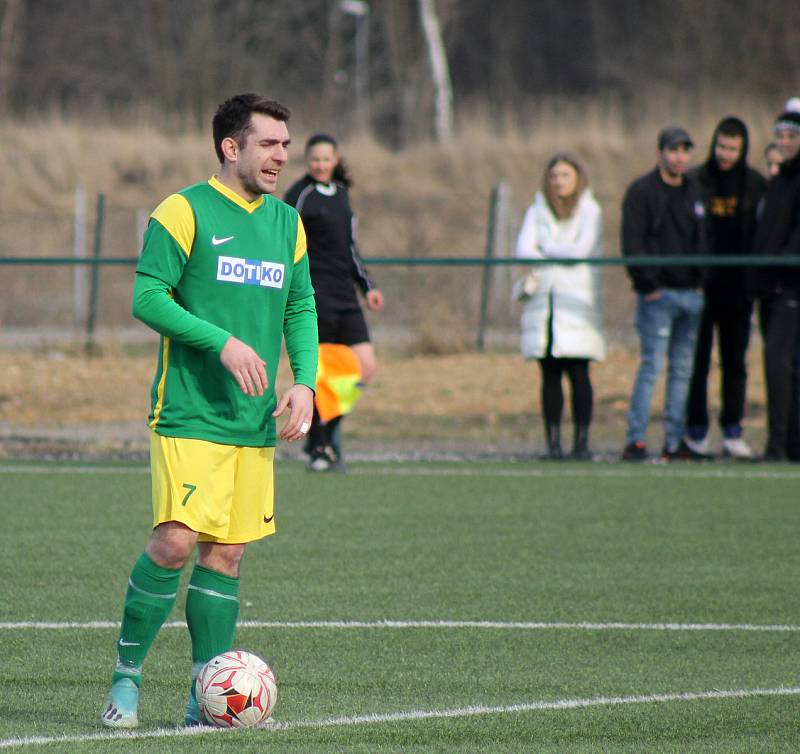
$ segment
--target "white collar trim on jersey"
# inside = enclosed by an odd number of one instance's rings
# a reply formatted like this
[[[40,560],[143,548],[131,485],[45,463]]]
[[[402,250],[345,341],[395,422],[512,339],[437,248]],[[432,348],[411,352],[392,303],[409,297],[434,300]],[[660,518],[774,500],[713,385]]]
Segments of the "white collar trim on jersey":
[[[337,188],[336,183],[332,182],[328,184],[320,183],[316,183],[315,187],[318,192],[326,196],[334,196],[337,192]]]

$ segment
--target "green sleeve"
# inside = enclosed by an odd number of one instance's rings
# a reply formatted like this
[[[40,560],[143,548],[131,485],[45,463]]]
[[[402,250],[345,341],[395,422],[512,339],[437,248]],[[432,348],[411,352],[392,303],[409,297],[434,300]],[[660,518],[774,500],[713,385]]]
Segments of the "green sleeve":
[[[284,322],[284,334],[287,352],[296,384],[303,384],[315,391],[318,356],[318,338],[317,317],[314,296],[310,295],[304,298],[288,301],[286,306]]]
[[[294,376],[295,384],[303,384],[315,391],[318,356],[318,335],[317,316],[313,288],[311,282],[308,255],[304,252],[294,265],[285,311],[283,329],[287,352]]]
[[[133,316],[140,320],[160,334],[195,348],[219,353],[230,336],[228,332],[190,313],[173,300],[170,286],[161,280],[141,272],[136,272],[133,296]]]

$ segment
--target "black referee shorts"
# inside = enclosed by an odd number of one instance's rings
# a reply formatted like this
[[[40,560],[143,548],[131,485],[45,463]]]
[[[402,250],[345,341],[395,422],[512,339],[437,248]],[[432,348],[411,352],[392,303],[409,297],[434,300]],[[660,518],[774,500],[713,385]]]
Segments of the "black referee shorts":
[[[315,298],[318,321],[319,342],[341,344],[349,346],[370,341],[369,330],[362,310],[357,299],[345,300],[316,295]]]

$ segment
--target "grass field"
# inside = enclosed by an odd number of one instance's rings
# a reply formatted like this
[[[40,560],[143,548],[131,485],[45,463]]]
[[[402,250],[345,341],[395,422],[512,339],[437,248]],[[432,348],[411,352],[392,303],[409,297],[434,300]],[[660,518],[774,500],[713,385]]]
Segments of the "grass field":
[[[5,525],[0,536],[0,750],[40,752],[643,752],[791,752],[800,750],[800,603],[797,586],[800,470],[784,466],[642,466],[529,463],[509,464],[355,464],[347,476],[310,476],[296,463],[285,463],[277,473],[279,535],[249,548],[243,567],[241,623],[236,645],[263,655],[277,672],[280,695],[274,728],[248,732],[203,731],[189,735],[179,727],[188,684],[189,647],[180,604],[154,645],[145,668],[139,729],[127,736],[101,729],[97,717],[110,677],[125,580],[148,534],[149,480],[145,467],[5,464],[0,469],[0,510]]]

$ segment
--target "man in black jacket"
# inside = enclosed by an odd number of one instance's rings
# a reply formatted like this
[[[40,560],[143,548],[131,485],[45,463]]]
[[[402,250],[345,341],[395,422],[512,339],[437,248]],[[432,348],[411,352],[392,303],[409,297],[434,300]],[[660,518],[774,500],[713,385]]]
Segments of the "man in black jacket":
[[[662,460],[672,460],[689,456],[689,450],[683,442],[687,396],[693,365],[697,333],[703,306],[703,271],[697,266],[654,265],[650,266],[628,266],[627,271],[637,295],[636,327],[640,338],[641,360],[630,401],[627,438],[623,460],[642,461],[647,457],[646,439],[653,390],[666,358],[668,362],[664,409],[665,433]],[[705,209],[701,186],[685,176],[693,143],[688,133],[680,127],[667,127],[660,132],[658,140],[658,165],[652,172],[634,181],[628,189],[623,203],[622,234],[622,254],[630,257],[699,255],[707,252],[704,223]]]
[[[798,257],[798,266],[777,266],[752,269],[748,282],[751,295],[759,300],[761,329],[764,342],[764,359],[768,412],[768,436],[764,460],[800,460],[800,425],[797,407],[797,385],[793,383],[793,362],[800,332],[800,112],[787,111],[776,119],[774,133],[783,158],[778,175],[770,181],[760,212],[754,243],[754,252],[761,255]]]
[[[746,267],[718,267],[710,268],[705,287],[705,305],[699,331],[688,401],[686,445],[696,454],[707,454],[709,422],[707,394],[708,379],[715,328],[717,332],[721,365],[722,403],[719,421],[722,432],[722,454],[743,459],[752,457],[752,451],[742,437],[742,421],[745,406],[747,371],[745,358],[750,336],[752,304],[746,293]],[[708,219],[711,253],[724,256],[752,254],[756,223],[756,209],[766,189],[766,181],[761,174],[747,165],[749,140],[747,126],[739,118],[728,116],[720,122],[714,132],[709,157],[703,165],[689,173],[705,188],[708,199]]]

